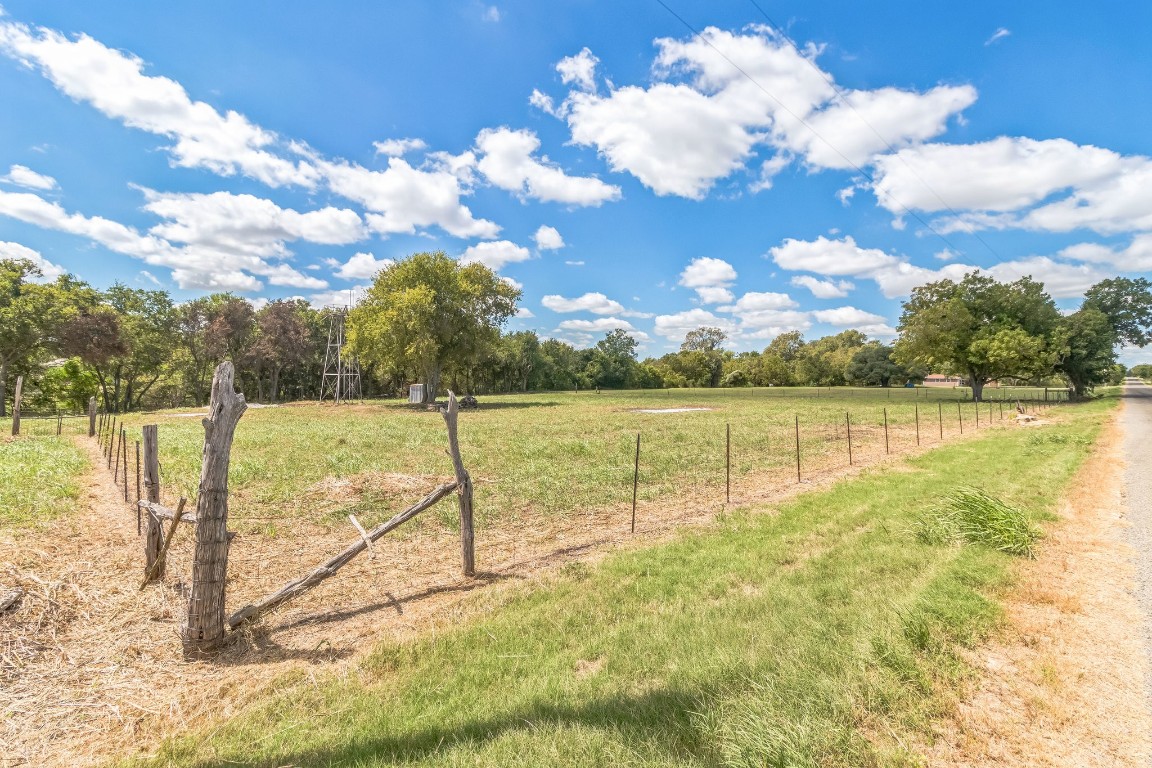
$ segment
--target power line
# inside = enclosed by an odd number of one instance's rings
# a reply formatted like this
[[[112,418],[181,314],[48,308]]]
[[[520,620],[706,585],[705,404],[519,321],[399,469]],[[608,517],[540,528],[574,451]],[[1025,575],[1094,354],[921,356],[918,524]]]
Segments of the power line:
[[[878,197],[883,196],[890,200],[908,215],[916,220],[953,250],[958,250],[947,237],[937,230],[924,218],[890,194],[876,189],[874,176],[850,158],[799,115],[792,111],[788,106],[729,57],[668,5],[664,0],[654,0],[704,44],[711,48],[743,76],[777,104],[785,112],[791,116],[840,157],[853,169],[872,184],[872,188]]]

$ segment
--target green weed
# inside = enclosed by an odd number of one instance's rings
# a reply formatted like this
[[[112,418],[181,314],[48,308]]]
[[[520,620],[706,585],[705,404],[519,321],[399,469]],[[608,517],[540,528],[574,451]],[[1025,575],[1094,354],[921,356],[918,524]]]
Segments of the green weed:
[[[983,545],[1014,555],[1033,557],[1035,544],[1042,532],[1029,518],[1027,513],[996,498],[979,489],[967,487],[954,490],[940,502],[917,518],[915,528],[918,538],[925,543],[938,544],[965,542]]]

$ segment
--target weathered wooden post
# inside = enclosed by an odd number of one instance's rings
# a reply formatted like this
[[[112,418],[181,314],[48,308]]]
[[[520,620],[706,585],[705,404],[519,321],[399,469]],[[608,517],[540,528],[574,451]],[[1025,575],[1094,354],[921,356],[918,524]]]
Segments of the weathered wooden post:
[[[96,403],[96,399],[93,395],[89,400],[88,407],[89,426],[88,435],[90,438],[96,436],[96,418],[97,412]]]
[[[214,650],[224,638],[225,627],[224,618],[228,547],[227,528],[228,493],[227,489],[230,452],[237,423],[247,408],[244,396],[234,391],[234,369],[231,362],[225,361],[218,366],[214,374],[208,417],[203,420],[205,432],[202,467],[196,510],[196,537],[191,594],[189,600],[187,620],[182,632],[184,658],[191,659]]]
[[[12,435],[17,437],[20,433],[20,418],[21,406],[22,388],[23,376],[18,376],[16,380],[16,385],[14,395],[12,430]]]
[[[146,425],[142,427],[143,453],[144,490],[148,501],[155,503],[160,503],[159,459],[158,461],[158,425]],[[145,575],[151,574],[152,578],[161,579],[165,574],[165,563],[157,563],[163,537],[162,526],[159,518],[149,509],[147,531],[145,538]],[[139,536],[141,532],[141,510],[137,504],[137,531]]]
[[[457,429],[458,415],[458,407],[457,400],[453,392],[449,391],[449,403],[447,409],[441,411],[447,427],[450,455],[453,463],[458,486],[457,490],[460,516],[462,567],[464,576],[475,577],[474,529],[473,512],[473,486],[470,477],[463,464],[460,452]]]

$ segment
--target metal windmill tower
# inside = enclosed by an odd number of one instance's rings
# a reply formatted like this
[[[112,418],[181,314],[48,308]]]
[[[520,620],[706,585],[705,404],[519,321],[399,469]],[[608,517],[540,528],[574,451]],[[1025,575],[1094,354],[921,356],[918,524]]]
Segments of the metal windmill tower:
[[[358,362],[345,348],[345,324],[348,307],[338,308],[330,308],[325,311],[329,316],[329,330],[320,397],[322,403],[329,395],[335,404],[354,399],[362,400],[360,372]]]

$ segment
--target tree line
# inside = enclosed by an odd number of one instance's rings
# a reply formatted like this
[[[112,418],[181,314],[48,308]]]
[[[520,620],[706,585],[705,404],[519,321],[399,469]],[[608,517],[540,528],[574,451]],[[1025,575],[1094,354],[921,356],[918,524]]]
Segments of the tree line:
[[[737,353],[725,348],[727,337],[720,328],[702,327],[689,332],[678,351],[639,360],[638,342],[623,329],[612,330],[594,345],[584,349],[528,331],[502,332],[503,325],[515,314],[520,291],[481,264],[463,264],[442,253],[421,253],[384,268],[347,319],[348,350],[362,362],[362,388],[366,397],[403,395],[409,383],[424,382],[428,400],[448,386],[459,392],[485,393],[610,388],[891,385],[921,382],[929,372],[963,375],[978,400],[987,382],[1001,380],[1067,384],[1081,397],[1096,385],[1125,375],[1115,356],[1118,345],[1145,346],[1152,338],[1152,287],[1147,280],[1116,278],[1092,286],[1079,310],[1062,314],[1040,283],[1027,278],[1006,285],[974,272],[959,281],[944,280],[916,288],[905,305],[896,342],[889,346],[853,330],[806,341],[798,330],[777,335],[763,350]],[[300,300],[277,300],[260,307],[230,293],[218,293],[177,304],[166,291],[133,288],[117,283],[102,292],[68,274],[47,283],[31,261],[0,260],[0,415],[6,414],[14,377],[25,376],[25,404],[30,410],[82,410],[93,395],[107,411],[203,405],[209,395],[211,372],[222,359],[235,363],[238,386],[255,401],[318,399],[328,342],[329,315]]]

